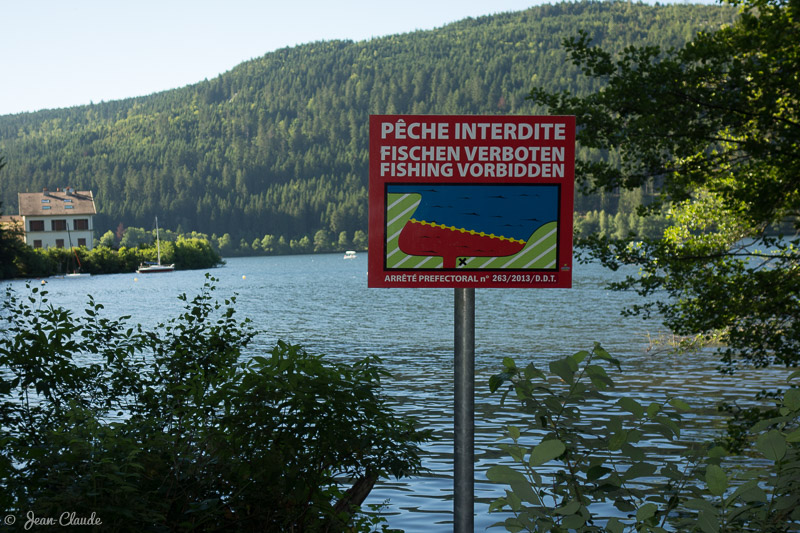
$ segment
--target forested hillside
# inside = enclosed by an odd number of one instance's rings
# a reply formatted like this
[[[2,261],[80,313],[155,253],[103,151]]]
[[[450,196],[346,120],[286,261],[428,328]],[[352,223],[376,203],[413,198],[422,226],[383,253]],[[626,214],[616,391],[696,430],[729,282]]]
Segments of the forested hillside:
[[[121,225],[151,227],[155,215],[166,229],[222,235],[228,232],[234,241],[261,239],[266,235],[295,239],[325,230],[333,236],[367,230],[368,116],[373,113],[516,114],[537,112],[525,98],[533,85],[584,92],[592,88],[566,60],[561,41],[583,29],[609,49],[620,49],[630,44],[680,45],[699,29],[715,28],[734,19],[731,7],[690,5],[653,6],[623,2],[582,2],[537,6],[525,11],[464,20],[432,31],[421,31],[358,42],[343,41],[319,42],[279,50],[242,64],[212,80],[147,96],[85,106],[0,117],[0,151],[8,165],[0,175],[0,198],[5,214],[17,213],[17,193],[67,186],[94,191],[99,215],[96,220],[98,236]],[[579,198],[576,207],[581,210],[615,207],[614,198]]]

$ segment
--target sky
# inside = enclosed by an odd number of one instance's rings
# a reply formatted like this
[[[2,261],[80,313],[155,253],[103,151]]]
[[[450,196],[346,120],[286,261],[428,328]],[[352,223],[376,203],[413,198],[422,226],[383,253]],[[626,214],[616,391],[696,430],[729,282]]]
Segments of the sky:
[[[418,30],[433,29],[464,18],[523,10],[542,1],[538,0],[140,0],[5,0],[0,6],[0,115],[89,104],[151,94],[211,79],[243,62],[275,50],[321,40],[344,39],[359,41]]]

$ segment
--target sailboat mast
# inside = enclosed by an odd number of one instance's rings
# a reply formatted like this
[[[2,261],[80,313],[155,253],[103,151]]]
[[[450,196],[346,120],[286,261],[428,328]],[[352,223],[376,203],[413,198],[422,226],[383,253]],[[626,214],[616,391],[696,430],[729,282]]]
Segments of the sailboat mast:
[[[69,230],[69,221],[70,223],[69,219],[66,224],[66,228],[67,230],[70,249],[73,253],[77,261],[79,271],[82,267],[81,263],[80,265],[80,260],[78,257],[77,253],[74,248],[73,244],[71,240],[71,234]]]
[[[157,217],[155,217],[156,234],[157,242],[157,258],[158,265],[162,265],[161,264],[160,243],[158,225],[157,221]]]

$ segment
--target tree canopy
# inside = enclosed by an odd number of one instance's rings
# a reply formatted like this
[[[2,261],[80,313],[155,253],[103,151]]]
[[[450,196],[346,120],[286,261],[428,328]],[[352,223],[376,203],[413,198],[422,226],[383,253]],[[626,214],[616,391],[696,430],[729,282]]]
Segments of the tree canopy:
[[[593,78],[580,78],[578,69],[567,61],[560,40],[583,29],[601,38],[608,49],[616,51],[636,42],[665,47],[682,45],[700,29],[716,28],[733,20],[734,9],[704,5],[649,5],[624,2],[583,2],[536,6],[524,11],[462,20],[439,28],[361,41],[316,42],[275,51],[238,65],[220,76],[179,89],[119,101],[0,117],[0,149],[9,164],[0,177],[0,199],[11,212],[16,208],[17,193],[66,186],[94,190],[99,214],[94,221],[99,235],[123,227],[150,227],[155,216],[169,229],[230,236],[233,248],[272,236],[294,250],[306,236],[311,250],[319,230],[354,240],[356,231],[367,231],[368,117],[371,113],[466,114],[520,114],[534,111],[525,98],[533,81],[551,90],[567,89],[584,95],[600,87]],[[578,210],[604,209],[613,211],[617,205],[579,199]]]
[[[741,9],[737,21],[716,31],[703,32],[683,47],[631,46],[616,54],[594,43],[587,31],[565,42],[569,57],[588,77],[602,83],[604,88],[584,96],[538,88],[531,91],[531,99],[557,113],[574,114],[580,127],[578,139],[583,148],[617,155],[612,160],[585,158],[576,165],[586,190],[611,190],[652,185],[660,194],[649,210],[667,209],[672,225],[658,239],[592,238],[586,241],[592,254],[613,268],[635,264],[641,271],[617,286],[659,299],[634,307],[633,312],[649,312],[655,305],[673,330],[694,340],[721,340],[722,359],[732,371],[740,360],[762,366],[774,363],[797,365],[800,361],[800,288],[798,240],[782,235],[800,230],[800,113],[800,1],[752,0],[730,2]]]
[[[13,260],[22,246],[21,241],[18,237],[18,232],[14,223],[7,226],[0,222],[0,279],[10,277],[16,272],[16,268]],[[5,165],[4,157],[0,157],[0,171]],[[3,215],[3,204],[0,200],[0,215]]]

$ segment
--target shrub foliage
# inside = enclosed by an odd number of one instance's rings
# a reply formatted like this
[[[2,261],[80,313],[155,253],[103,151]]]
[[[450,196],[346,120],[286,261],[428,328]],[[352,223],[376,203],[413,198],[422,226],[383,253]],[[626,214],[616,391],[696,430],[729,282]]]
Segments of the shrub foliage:
[[[243,357],[243,351],[256,335],[251,322],[235,317],[235,297],[221,303],[212,297],[214,278],[208,278],[201,292],[193,298],[183,296],[185,311],[152,330],[128,324],[129,316],[115,320],[102,317],[102,306],[91,299],[81,316],[47,303],[46,292],[33,287],[23,297],[9,291],[1,310],[0,346],[0,506],[21,517],[27,513],[59,519],[64,510],[99,520],[106,529],[118,531],[360,531],[377,521],[360,512],[360,505],[378,477],[411,475],[421,470],[418,445],[431,435],[415,428],[415,419],[395,416],[379,388],[384,373],[376,357],[366,357],[353,364],[333,362],[282,341],[262,355]]]
[[[510,395],[518,402],[526,427],[508,426],[508,436],[511,441],[500,445],[514,463],[493,465],[487,472],[488,479],[508,486],[505,496],[491,503],[490,510],[509,512],[509,518],[497,524],[512,532],[664,532],[671,531],[712,533],[749,531],[778,532],[800,531],[800,454],[800,389],[789,388],[769,414],[749,430],[742,453],[747,460],[736,467],[727,448],[715,443],[686,442],[680,439],[685,417],[691,416],[691,406],[676,397],[642,404],[635,398],[615,391],[615,384],[606,366],[619,370],[621,364],[597,344],[591,352],[585,351],[551,362],[547,373],[531,364],[521,369],[509,358],[504,359],[502,371],[489,380],[492,391],[504,390],[503,399]],[[604,413],[605,424],[597,424],[598,412]],[[675,455],[665,460],[666,449]]]

